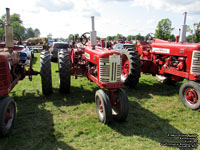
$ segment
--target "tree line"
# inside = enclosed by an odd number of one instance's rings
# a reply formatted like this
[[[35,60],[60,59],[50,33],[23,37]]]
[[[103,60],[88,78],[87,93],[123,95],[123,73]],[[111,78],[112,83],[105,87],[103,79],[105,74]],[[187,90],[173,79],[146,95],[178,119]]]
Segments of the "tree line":
[[[14,40],[23,40],[27,39],[31,37],[39,37],[40,35],[40,30],[37,28],[33,29],[32,27],[25,28],[23,25],[23,22],[19,14],[14,13],[14,14],[10,16],[11,26],[12,24],[13,30],[13,35]],[[0,22],[0,40],[4,40],[5,35],[4,28],[4,27],[6,23],[6,15],[5,13],[2,17],[1,15]]]
[[[134,40],[148,40],[150,35],[152,36],[152,35],[156,38],[160,39],[165,40],[175,41],[176,40],[176,36],[171,32],[175,29],[172,27],[172,23],[170,19],[168,18],[167,18],[159,21],[157,27],[155,31],[155,33],[151,33],[146,35],[146,36],[141,35],[140,33],[136,35],[132,35],[124,36],[121,34],[119,34],[119,33],[114,36],[108,36],[105,38],[102,39],[106,40],[110,41],[117,40],[125,40],[129,41]],[[194,29],[191,29],[188,25],[187,28],[187,33],[191,34],[187,36],[186,39],[187,42],[193,42],[197,43],[200,42],[200,22],[198,23],[194,23]],[[66,40],[70,41],[74,39],[72,38],[75,36],[80,36],[77,34],[70,34]],[[97,37],[97,40],[101,39],[100,37]]]
[[[40,30],[37,28],[33,29],[32,27],[25,28],[23,25],[23,22],[19,14],[14,13],[10,18],[11,20],[11,24],[13,27],[14,40],[25,40],[31,37],[40,37]],[[168,18],[167,18],[159,21],[154,34],[154,37],[159,39],[175,41],[176,39],[174,34],[172,34],[172,31],[175,29],[172,27],[172,23],[170,19]],[[141,35],[140,33],[136,35],[131,35],[125,36],[119,33],[118,33],[114,36],[107,36],[106,38],[102,38],[105,40],[111,41],[116,40],[125,40],[129,41],[134,40],[148,40],[149,36],[149,34],[148,34],[145,36]],[[194,29],[191,29],[188,25],[187,29],[187,33],[189,33],[190,34],[186,37],[186,41],[189,42],[193,42],[197,43],[200,42],[200,22],[196,23],[194,23]],[[4,14],[0,19],[0,40],[3,40],[5,35],[4,30],[4,26],[6,22],[6,14]],[[73,40],[73,38],[78,36],[79,38],[79,34],[69,34],[67,38],[55,38],[58,40],[65,40],[69,41]],[[46,36],[51,40],[53,35],[50,33]],[[97,41],[98,40],[103,39],[100,37],[97,37]]]

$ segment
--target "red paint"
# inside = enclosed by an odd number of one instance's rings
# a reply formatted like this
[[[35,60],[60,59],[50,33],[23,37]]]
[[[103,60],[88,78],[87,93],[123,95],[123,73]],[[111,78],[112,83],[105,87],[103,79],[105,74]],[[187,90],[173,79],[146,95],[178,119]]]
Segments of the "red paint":
[[[100,99],[99,102],[99,109],[102,114],[103,112],[103,105]]]
[[[5,114],[4,118],[5,116],[4,122],[7,126],[8,121],[11,119],[12,119],[12,114],[9,108],[8,108],[5,113]]]
[[[193,51],[199,51],[200,53],[200,44],[192,43],[185,43],[171,42],[158,39],[152,39],[153,41],[154,42],[150,43],[142,41],[136,44],[136,50],[137,48],[139,55],[140,53],[141,62],[142,66],[141,69],[143,73],[150,73],[153,75],[157,74],[165,76],[170,74],[175,81],[182,81],[184,78],[196,81],[200,81],[200,72],[197,74],[193,74],[190,72],[192,63]],[[177,39],[178,41],[178,36]]]
[[[187,89],[185,93],[185,95],[186,99],[189,103],[194,104],[197,102],[198,98],[196,91],[193,89]]]
[[[129,73],[129,65],[130,67],[128,59],[125,55],[122,60],[122,74],[126,79]]]

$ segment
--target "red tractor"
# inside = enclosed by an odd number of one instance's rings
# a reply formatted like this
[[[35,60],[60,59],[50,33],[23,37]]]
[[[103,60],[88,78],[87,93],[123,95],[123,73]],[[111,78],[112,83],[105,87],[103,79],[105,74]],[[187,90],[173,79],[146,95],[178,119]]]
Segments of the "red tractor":
[[[122,88],[123,86],[123,82],[121,82],[121,54],[116,51],[104,48],[103,45],[100,47],[96,45],[96,32],[94,29],[94,17],[92,17],[92,30],[90,33],[90,41],[88,41],[86,37],[86,33],[79,38],[75,40],[73,48],[68,48],[68,50],[61,49],[58,53],[58,62],[59,82],[59,89],[61,93],[70,93],[70,84],[71,74],[74,74],[75,79],[76,78],[81,75],[86,77],[91,81],[96,83],[101,89],[97,90],[95,95],[95,99],[97,111],[99,118],[102,123],[107,124],[112,121],[113,118],[119,121],[123,121],[127,118],[128,112],[128,100],[127,96],[125,92]],[[43,93],[47,95],[52,93],[52,88],[51,65],[51,59],[49,51],[42,51],[40,56],[41,64],[41,69],[42,87]],[[82,44],[78,43],[76,42],[81,42]]]
[[[180,98],[183,104],[188,108],[196,110],[200,108],[200,48],[200,44],[190,43],[185,43],[186,36],[186,12],[184,18],[184,24],[181,31],[180,42],[179,40],[179,36],[177,36],[176,42],[165,41],[151,37],[149,42],[142,41],[137,44],[131,51],[128,49],[123,49],[122,51],[123,55],[122,60],[122,73],[125,78],[125,81],[129,81],[125,83],[131,86],[136,83],[130,81],[134,80],[133,76],[135,74],[131,71],[138,70],[138,66],[141,66],[141,72],[145,73],[149,73],[153,75],[157,75],[162,81],[167,83],[174,82],[182,81],[185,79],[189,80],[182,84],[179,91]],[[138,60],[137,53],[140,55],[140,62],[133,60]]]
[[[10,12],[9,8],[6,8],[6,12],[7,16],[6,15],[7,20],[7,24],[5,26],[5,37],[6,41],[5,42],[5,46],[1,46],[0,51],[0,136],[5,136],[8,134],[12,127],[14,122],[16,111],[16,105],[13,99],[8,96],[11,91],[15,86],[18,82],[20,80],[24,80],[25,76],[29,76],[29,79],[32,80],[32,75],[36,75],[40,73],[32,70],[32,57],[30,57],[30,66],[28,70],[25,69],[26,64],[20,61],[19,56],[20,54],[18,50],[22,49],[20,48],[22,47],[14,45],[13,40],[13,32],[12,27],[10,23]]]

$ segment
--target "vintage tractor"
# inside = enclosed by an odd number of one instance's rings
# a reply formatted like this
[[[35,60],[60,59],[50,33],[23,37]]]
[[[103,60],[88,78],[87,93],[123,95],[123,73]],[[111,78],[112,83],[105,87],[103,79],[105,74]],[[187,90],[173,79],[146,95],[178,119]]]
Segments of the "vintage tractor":
[[[135,73],[131,70],[138,70],[137,66],[139,66],[141,62],[141,72],[145,73],[149,73],[153,75],[158,75],[159,79],[167,83],[182,81],[185,79],[189,80],[182,84],[179,91],[180,98],[183,104],[187,107],[195,110],[200,108],[200,49],[200,44],[192,43],[185,43],[186,35],[186,13],[184,13],[184,24],[182,27],[180,39],[178,35],[175,42],[165,41],[151,37],[149,42],[143,41],[136,44],[134,48],[130,52],[129,49],[122,49],[123,56],[122,57],[122,67],[123,65],[122,74],[124,71],[124,76],[127,84],[131,86],[136,83],[130,81],[134,78],[131,75]],[[137,53],[140,55],[140,62],[138,62],[138,58],[136,57]]]
[[[29,79],[32,80],[32,75],[36,75],[40,73],[32,70],[32,57],[30,57],[30,66],[28,70],[25,69],[26,64],[20,61],[19,57],[19,53],[18,50],[22,47],[16,46],[14,45],[13,40],[13,32],[12,27],[10,23],[10,12],[9,8],[6,8],[6,14],[7,22],[5,26],[5,36],[6,42],[5,40],[6,45],[1,47],[0,50],[0,136],[5,136],[8,134],[12,127],[15,119],[16,109],[16,105],[14,101],[11,97],[8,96],[11,91],[15,86],[18,82],[20,80],[24,80],[25,76],[29,76]]]
[[[89,80],[94,82],[101,88],[95,94],[95,99],[98,116],[102,123],[107,124],[112,121],[113,118],[119,121],[123,121],[127,118],[128,112],[128,100],[127,96],[125,92],[122,88],[123,84],[121,81],[121,54],[115,50],[105,49],[102,44],[102,47],[96,46],[96,32],[94,29],[94,17],[92,17],[92,30],[90,33],[90,42],[86,37],[86,33],[81,36],[80,38],[76,38],[73,48],[69,48],[66,50],[61,49],[58,53],[58,62],[59,82],[59,89],[61,93],[70,93],[70,86],[71,74],[73,74],[76,79],[79,75],[86,76]],[[52,88],[51,65],[51,59],[49,51],[42,51],[40,56],[41,66],[42,89],[44,94],[47,95],[52,93]],[[83,44],[77,43],[79,41]]]

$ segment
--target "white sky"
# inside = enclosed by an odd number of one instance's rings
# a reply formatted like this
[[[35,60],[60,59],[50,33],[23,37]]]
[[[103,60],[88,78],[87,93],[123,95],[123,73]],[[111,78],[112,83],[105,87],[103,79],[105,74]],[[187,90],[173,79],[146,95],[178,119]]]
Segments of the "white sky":
[[[178,30],[183,22],[183,12],[186,11],[188,12],[187,19],[187,24],[193,28],[194,22],[200,22],[200,0],[1,0],[0,7],[0,16],[5,14],[5,8],[7,7],[11,9],[11,14],[16,13],[20,14],[23,21],[23,25],[27,28],[28,27],[37,28],[41,31],[41,36],[47,36],[50,32],[54,38],[58,37],[62,37],[67,38],[70,33],[74,34],[77,33],[81,34],[87,32],[91,30],[91,16],[94,15],[95,17],[95,27],[98,36],[103,37],[112,36],[118,33],[125,35],[134,35],[139,33],[143,35],[150,33],[154,33],[157,25],[160,20],[165,18],[169,18],[172,22],[172,27],[175,28],[173,32],[174,34],[178,34]]]

